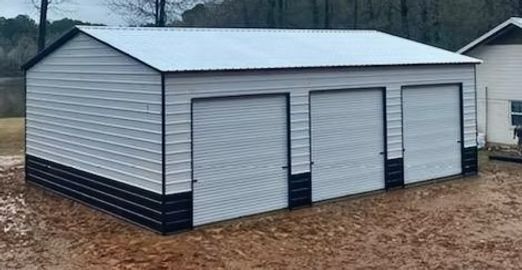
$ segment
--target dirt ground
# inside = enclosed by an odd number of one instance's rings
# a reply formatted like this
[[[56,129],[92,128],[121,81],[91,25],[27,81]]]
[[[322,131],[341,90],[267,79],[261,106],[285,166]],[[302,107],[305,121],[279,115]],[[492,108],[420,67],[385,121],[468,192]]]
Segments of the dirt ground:
[[[357,198],[352,198],[291,212],[285,211],[214,225],[167,237],[160,236],[29,185],[24,184],[22,162],[19,158],[1,158],[0,171],[0,269],[522,269],[522,165],[493,162],[484,164],[479,177],[436,183]]]

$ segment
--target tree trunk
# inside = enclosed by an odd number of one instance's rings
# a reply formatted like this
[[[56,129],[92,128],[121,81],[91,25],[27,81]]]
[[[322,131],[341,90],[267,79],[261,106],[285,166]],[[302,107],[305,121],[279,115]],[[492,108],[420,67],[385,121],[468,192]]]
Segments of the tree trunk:
[[[155,2],[154,9],[155,7],[154,13],[154,17],[155,21],[154,24],[155,26],[159,26],[159,0],[155,0]]]
[[[48,0],[43,0],[41,1],[40,14],[39,32],[38,39],[38,50],[39,52],[45,49],[46,42],[47,16],[48,4]]]
[[[408,19],[409,11],[407,3],[407,0],[401,0],[400,8],[401,18],[401,24],[403,35],[408,38],[410,37],[410,32]],[[437,1],[439,0],[435,0]]]
[[[249,27],[250,25],[250,21],[248,11],[247,1],[242,1],[242,8],[243,22],[243,26],[245,27]]]
[[[319,7],[318,0],[312,0],[312,9],[313,23],[313,27],[315,28],[319,28]]]
[[[328,29],[329,27],[330,29],[330,0],[324,0],[324,28]]]
[[[427,0],[422,0],[421,5],[421,12],[422,32],[422,36],[423,36],[422,40],[425,42],[430,42],[431,40],[429,30],[430,32],[430,28],[428,25],[429,16],[427,15],[429,14]]]
[[[165,14],[166,16],[165,10],[166,0],[159,0],[159,7],[157,8],[159,11],[158,20],[158,22],[157,26],[160,27],[164,27],[166,23],[166,21]]]
[[[368,25],[370,28],[374,28],[375,22],[376,17],[375,12],[373,0],[367,0],[368,8]]]
[[[438,1],[434,1],[432,6],[433,8],[433,21],[432,28],[434,32],[433,44],[436,45],[440,46],[441,38],[440,27],[441,29],[440,16],[440,6]]]
[[[518,8],[517,13],[519,17],[522,16],[522,0],[518,0]]]
[[[277,26],[280,27],[284,27],[285,23],[285,16],[284,18],[285,13],[284,0],[278,0],[277,4],[278,18]]]
[[[268,27],[273,28],[276,26],[275,12],[276,6],[276,0],[270,0],[269,3],[267,17],[267,23]]]
[[[358,16],[359,12],[358,7],[358,0],[353,0],[353,28],[356,29],[358,28]]]

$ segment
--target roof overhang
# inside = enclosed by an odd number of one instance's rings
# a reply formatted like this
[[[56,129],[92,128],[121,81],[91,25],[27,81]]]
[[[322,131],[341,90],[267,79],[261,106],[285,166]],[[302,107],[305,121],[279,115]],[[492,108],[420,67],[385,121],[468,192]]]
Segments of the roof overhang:
[[[522,18],[514,17],[513,17],[501,24],[491,30],[470,43],[457,51],[458,53],[463,54],[464,54],[486,42],[496,37],[500,34],[507,30],[511,27],[515,27],[522,28]]]

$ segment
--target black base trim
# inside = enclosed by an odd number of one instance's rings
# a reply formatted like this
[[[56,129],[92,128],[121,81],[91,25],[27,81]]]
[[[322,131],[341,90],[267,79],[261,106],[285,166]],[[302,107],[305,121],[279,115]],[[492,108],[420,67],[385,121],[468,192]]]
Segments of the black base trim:
[[[470,147],[468,148],[464,148],[463,151],[462,160],[462,164],[463,174],[466,175],[474,175],[478,173],[478,151],[477,147]]]
[[[310,206],[312,202],[311,197],[312,196],[311,191],[311,173],[302,173],[304,174],[292,175],[290,176],[289,185],[289,208],[293,209],[305,206]]]
[[[399,187],[404,187],[404,171],[403,158],[398,158],[396,159],[386,160],[385,165],[385,186],[386,190]]]
[[[27,155],[26,162],[27,181],[38,185],[61,194],[67,197],[92,206],[96,208],[161,233],[169,233],[192,228],[192,192],[163,196],[159,194],[106,178],[47,160]],[[162,211],[163,202],[165,202],[165,216]]]
[[[193,193],[191,191],[182,193],[167,195],[165,197],[165,233],[170,233],[192,229],[193,209]]]

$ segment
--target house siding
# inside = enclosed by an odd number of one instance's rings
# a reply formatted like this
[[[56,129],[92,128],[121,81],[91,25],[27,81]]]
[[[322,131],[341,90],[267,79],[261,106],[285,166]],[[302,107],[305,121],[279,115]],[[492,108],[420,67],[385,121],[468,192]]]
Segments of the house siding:
[[[276,93],[290,93],[291,167],[291,175],[308,174],[310,171],[309,91],[357,88],[386,87],[387,135],[387,159],[393,161],[399,160],[403,157],[402,134],[402,108],[401,91],[402,87],[412,85],[455,84],[462,84],[463,89],[464,135],[464,148],[476,147],[476,132],[475,74],[474,65],[439,65],[434,66],[370,67],[361,68],[313,69],[274,71],[263,70],[259,71],[192,73],[174,73],[166,75],[166,193],[171,194],[192,191],[191,146],[191,102],[193,98]]]
[[[161,117],[161,77],[160,73],[99,42],[85,34],[79,34],[27,71],[27,155],[50,161],[82,171],[157,193],[162,192]]]
[[[522,92],[520,88],[522,84],[522,45],[485,45],[477,48],[466,54],[485,60],[483,64],[477,66],[477,92],[478,114],[478,124],[479,132],[487,133],[487,139],[489,143],[511,144],[515,144],[516,140],[513,137],[513,127],[511,124],[511,114],[510,100],[522,101]],[[487,90],[487,103],[486,100],[486,88]]]

